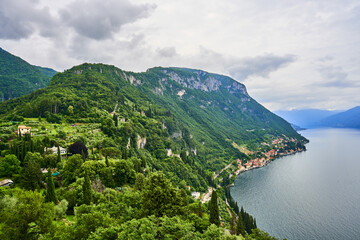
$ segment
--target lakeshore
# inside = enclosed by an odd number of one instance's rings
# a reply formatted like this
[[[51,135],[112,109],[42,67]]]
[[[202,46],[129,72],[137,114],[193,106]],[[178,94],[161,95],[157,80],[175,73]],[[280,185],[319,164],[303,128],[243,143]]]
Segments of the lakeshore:
[[[357,147],[360,143],[360,131],[352,129],[311,129],[303,133],[310,141],[305,152],[298,154],[290,154],[285,157],[282,156],[265,168],[258,168],[253,171],[244,172],[238,176],[231,190],[231,195],[239,206],[243,206],[249,213],[255,216],[259,228],[278,238],[319,240],[326,239],[359,239],[360,235],[360,208],[358,203],[360,199],[360,185],[356,184],[360,179],[358,173],[360,169],[360,163],[357,157]]]
[[[213,171],[213,182],[225,171],[229,170],[230,172],[228,177],[231,179],[229,185],[233,186],[236,179],[240,174],[254,169],[261,168],[266,166],[275,160],[279,158],[295,154],[300,152],[307,151],[304,145],[301,147],[294,147],[298,141],[293,138],[284,137],[274,139],[269,143],[262,143],[261,145],[271,149],[267,149],[262,151],[254,152],[247,151],[251,154],[260,156],[261,157],[252,158],[249,160],[244,160],[238,159],[231,162],[222,169],[217,173]],[[207,192],[202,194],[199,192],[192,192],[192,196],[196,199],[200,198],[203,203],[207,202],[211,199],[211,194],[214,189],[213,187],[209,187]],[[232,168],[234,161],[236,162],[236,169]],[[223,179],[218,181],[220,182],[224,180]],[[220,186],[220,184],[217,185]]]

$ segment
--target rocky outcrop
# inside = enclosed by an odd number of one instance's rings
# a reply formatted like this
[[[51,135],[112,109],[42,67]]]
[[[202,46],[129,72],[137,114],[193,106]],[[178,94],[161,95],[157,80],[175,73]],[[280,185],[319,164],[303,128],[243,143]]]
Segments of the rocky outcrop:
[[[232,94],[237,93],[242,95],[243,101],[250,101],[250,97],[248,94],[245,86],[231,78],[220,75],[207,73],[207,72],[199,70],[191,70],[192,74],[188,77],[180,76],[177,72],[170,69],[163,69],[162,72],[167,75],[169,79],[176,82],[186,88],[195,89],[207,92],[219,91],[221,88],[226,89]],[[181,97],[185,94],[185,90],[181,90],[177,92],[177,95]],[[156,91],[159,92],[159,90]]]
[[[139,149],[143,149],[145,147],[146,143],[146,139],[145,137],[143,138],[142,139],[140,135],[137,135],[137,148]]]
[[[137,86],[141,85],[141,81],[137,79],[132,75],[128,74],[130,75],[126,75],[124,72],[123,74],[124,78],[131,84],[135,86]]]

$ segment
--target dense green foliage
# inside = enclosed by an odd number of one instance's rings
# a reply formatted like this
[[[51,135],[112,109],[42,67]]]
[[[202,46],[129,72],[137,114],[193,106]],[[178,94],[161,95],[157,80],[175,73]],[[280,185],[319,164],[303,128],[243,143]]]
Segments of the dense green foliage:
[[[55,187],[51,170],[49,167],[47,174],[46,183],[47,183],[46,188],[46,193],[45,198],[46,202],[54,202],[52,203],[57,204],[57,198],[55,192]]]
[[[48,85],[51,77],[57,72],[48,68],[43,68],[31,65],[20,58],[13,55],[0,48],[0,101],[8,100],[9,99],[18,97],[25,94],[28,94],[40,88],[44,88]]]
[[[191,239],[254,239],[261,237],[268,239],[265,233],[257,231],[255,219],[243,210],[239,211],[237,204],[231,197],[227,187],[231,182],[230,173],[237,167],[235,159],[240,158],[245,161],[251,157],[249,151],[261,148],[271,149],[266,144],[279,137],[287,136],[294,139],[287,147],[291,149],[302,145],[304,139],[291,129],[289,124],[272,114],[247,95],[245,87],[229,78],[196,70],[155,68],[138,74],[123,71],[115,67],[99,64],[84,64],[53,76],[49,86],[29,94],[0,104],[0,148],[1,152],[0,169],[6,169],[2,176],[14,179],[14,189],[0,188],[0,204],[4,205],[1,214],[14,214],[10,220],[0,217],[0,238],[13,239],[10,233],[18,228],[6,229],[17,218],[24,217],[16,210],[29,202],[33,202],[44,209],[36,211],[36,218],[19,222],[21,231],[16,237],[27,239]],[[215,188],[209,203],[202,203],[191,196],[191,191],[206,192],[209,186]],[[26,134],[22,136],[15,131],[18,125],[30,126],[32,135]],[[230,166],[215,179],[213,174],[226,166]],[[49,168],[44,187],[45,176],[41,173],[44,168]],[[225,236],[225,228],[238,236]],[[60,154],[60,148],[65,148],[68,154]]]
[[[209,220],[211,224],[212,223],[218,226],[220,225],[219,211],[217,195],[217,192],[214,190],[212,193],[211,199],[209,203],[210,216]]]

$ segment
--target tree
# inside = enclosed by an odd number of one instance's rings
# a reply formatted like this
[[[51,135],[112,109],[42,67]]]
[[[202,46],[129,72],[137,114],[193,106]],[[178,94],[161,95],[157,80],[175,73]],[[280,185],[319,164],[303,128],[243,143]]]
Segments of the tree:
[[[88,150],[84,144],[80,142],[76,142],[72,144],[69,147],[69,152],[72,154],[81,154],[82,156],[82,153],[85,157],[86,159],[88,156]]]
[[[277,240],[277,238],[271,236],[267,233],[260,230],[256,228],[252,230],[252,233],[247,236],[246,239],[247,240],[257,239],[262,240]]]
[[[47,174],[47,180],[46,178],[47,187],[46,194],[45,198],[46,202],[54,202],[52,203],[57,204],[57,198],[55,192],[55,187],[51,170],[49,167]]]
[[[21,163],[15,155],[11,154],[10,155],[6,155],[4,158],[0,158],[0,177],[5,177],[5,176],[9,177],[20,172],[21,170],[20,163],[21,165]]]
[[[145,187],[142,192],[143,194],[143,203],[144,211],[145,215],[154,215],[158,217],[165,215],[170,217],[175,215],[179,213],[180,207],[180,202],[178,196],[177,191],[172,185],[162,172],[152,173],[149,178]]]
[[[135,189],[141,191],[144,187],[146,181],[145,176],[141,173],[137,173],[135,183]]]
[[[75,181],[77,176],[81,173],[81,166],[83,162],[82,156],[78,154],[76,154],[71,156],[70,156],[67,161],[66,161],[62,172],[63,180],[64,184],[67,185]]]
[[[69,115],[73,115],[74,111],[74,107],[71,105],[70,104],[67,110]]]
[[[58,158],[56,154],[46,154],[44,157],[43,161],[41,165],[41,167],[46,168],[55,168],[58,162]]]
[[[133,219],[130,221],[123,223],[118,231],[118,239],[156,239],[158,230],[159,227],[157,226],[155,216],[148,217],[150,218]]]
[[[115,163],[114,175],[114,179],[118,186],[121,186],[127,183],[134,183],[135,177],[135,171],[130,163],[124,160],[120,160]]]
[[[103,168],[100,172],[100,178],[102,182],[106,187],[110,187],[111,188],[115,186],[114,183],[113,175],[112,173],[112,169],[110,167],[107,167]]]
[[[84,182],[82,186],[83,196],[83,200],[84,204],[88,205],[91,204],[92,200],[92,187],[91,183],[90,178],[87,171],[85,171]]]
[[[57,146],[57,162],[61,162],[61,157],[60,148],[61,147]]]
[[[29,152],[26,156],[28,162],[27,162],[22,178],[23,187],[26,189],[30,190],[41,189],[39,188],[43,185],[42,182],[42,174],[40,166],[37,161],[37,154],[41,155],[39,153],[35,154]]]
[[[45,203],[44,198],[38,191],[26,191],[19,189],[15,189],[13,192],[13,197],[6,196],[0,200],[0,223],[0,239],[38,239],[39,234],[49,233],[52,228],[52,221],[54,217],[53,210],[53,203]]]
[[[109,157],[114,158],[112,157],[117,157],[121,155],[121,151],[118,149],[114,147],[106,147],[101,150],[102,155],[106,156],[105,157],[105,158]]]
[[[241,234],[243,236],[247,235],[246,234],[246,233],[242,217],[240,213],[237,215],[236,228],[236,233],[237,235]]]
[[[220,226],[219,209],[217,199],[217,193],[215,189],[212,193],[211,199],[209,203],[210,217],[209,221],[217,226]]]
[[[69,204],[67,200],[65,199],[63,199],[59,204],[54,207],[55,217],[58,219],[60,219],[64,217],[68,208],[68,204]]]
[[[113,115],[114,124],[116,128],[118,125],[118,117],[116,113]]]

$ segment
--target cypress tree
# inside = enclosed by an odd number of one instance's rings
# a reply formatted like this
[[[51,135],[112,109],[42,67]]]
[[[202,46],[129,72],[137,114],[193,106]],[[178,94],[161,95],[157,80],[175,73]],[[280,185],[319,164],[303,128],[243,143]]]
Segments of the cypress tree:
[[[240,235],[245,236],[246,233],[242,217],[240,213],[238,215],[236,227],[236,233],[237,235],[242,234]]]
[[[84,204],[88,205],[91,204],[92,200],[92,188],[90,178],[86,169],[85,173],[83,187],[82,185],[83,196]]]
[[[118,125],[118,118],[116,114],[114,114],[113,117],[114,123],[116,128]]]
[[[56,205],[57,201],[57,200],[55,192],[55,187],[52,174],[51,171],[51,170],[49,167],[47,174],[47,181],[46,179],[47,185],[47,189],[45,198],[46,202],[54,202]]]
[[[109,167],[109,165],[108,156],[106,154],[105,158],[105,162],[107,167]]]
[[[219,209],[217,199],[217,193],[215,189],[212,193],[211,199],[209,203],[210,217],[209,221],[214,224],[218,226],[220,226]]]
[[[203,212],[202,205],[201,201],[199,201],[198,206],[198,215],[201,219],[203,216]]]
[[[60,148],[61,147],[57,146],[57,162],[60,162],[61,160]]]
[[[40,189],[40,188],[42,185],[42,174],[40,166],[35,159],[30,158],[26,165],[24,169],[24,174],[23,172],[22,178],[23,186],[25,189],[32,190]]]

